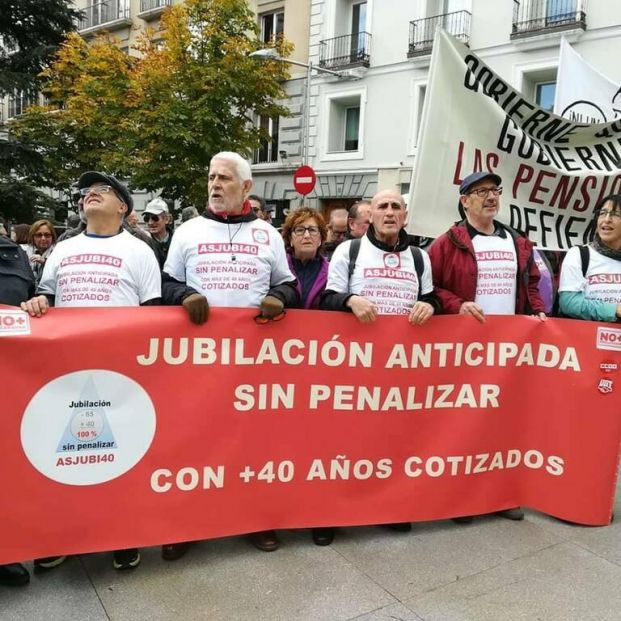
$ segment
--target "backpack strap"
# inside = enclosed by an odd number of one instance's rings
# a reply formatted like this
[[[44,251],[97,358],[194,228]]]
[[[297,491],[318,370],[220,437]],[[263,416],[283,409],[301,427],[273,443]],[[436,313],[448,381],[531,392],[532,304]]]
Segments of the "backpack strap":
[[[588,270],[590,259],[590,254],[588,245],[581,245],[579,246],[581,261],[582,273],[585,278]]]
[[[420,299],[422,288],[422,278],[424,270],[424,263],[422,253],[420,248],[415,246],[409,246],[413,257],[415,270],[417,275],[418,283],[418,292],[417,299]]]
[[[348,281],[350,281],[353,274],[355,268],[356,260],[360,250],[361,240],[360,238],[356,238],[351,240],[349,251]]]
[[[417,299],[420,299],[422,286],[422,278],[424,270],[424,261],[420,247],[410,246],[411,251],[414,263],[415,271],[417,275],[418,283],[418,295]],[[356,260],[360,250],[361,242],[361,238],[356,238],[351,240],[349,252],[348,280],[351,280],[355,268]]]

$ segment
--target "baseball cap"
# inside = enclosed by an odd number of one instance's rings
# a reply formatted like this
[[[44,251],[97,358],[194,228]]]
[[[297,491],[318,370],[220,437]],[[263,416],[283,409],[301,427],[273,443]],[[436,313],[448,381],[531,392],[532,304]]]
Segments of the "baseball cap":
[[[480,171],[471,174],[466,177],[462,182],[459,188],[460,195],[466,194],[470,187],[476,183],[482,180],[490,178],[498,187],[502,182],[501,177],[493,173],[485,171]]]
[[[169,209],[167,203],[161,198],[155,198],[148,203],[142,215],[146,214],[159,215],[163,213],[169,213]]]
[[[128,208],[127,213],[131,212],[133,208],[133,200],[127,186],[111,175],[96,171],[89,171],[82,174],[78,181],[78,188],[81,189],[92,186],[94,183],[99,182],[109,185],[114,189]]]

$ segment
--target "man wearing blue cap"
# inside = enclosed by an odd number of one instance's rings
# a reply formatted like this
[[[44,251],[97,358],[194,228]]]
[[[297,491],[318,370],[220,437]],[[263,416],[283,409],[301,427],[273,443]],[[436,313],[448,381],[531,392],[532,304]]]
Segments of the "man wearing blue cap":
[[[502,193],[501,178],[494,173],[481,171],[467,176],[460,185],[459,210],[463,220],[453,226],[433,243],[428,252],[431,262],[435,290],[442,303],[443,311],[448,314],[471,315],[483,324],[486,315],[536,314],[543,320],[545,307],[538,290],[540,274],[533,256],[533,245],[527,237],[496,219],[500,206],[500,197]],[[498,512],[504,517],[515,520],[522,520],[524,515],[520,507]],[[471,521],[467,516],[456,521]]]

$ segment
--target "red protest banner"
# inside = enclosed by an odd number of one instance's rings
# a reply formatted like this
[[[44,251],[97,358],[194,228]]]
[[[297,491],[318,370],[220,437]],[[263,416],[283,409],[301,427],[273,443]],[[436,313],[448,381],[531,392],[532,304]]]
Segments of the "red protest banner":
[[[50,555],[107,550],[229,535],[266,529],[429,520],[485,513],[521,504],[579,524],[605,525],[609,522],[615,486],[621,428],[617,396],[621,359],[621,330],[595,323],[564,320],[541,321],[528,317],[489,317],[484,326],[466,317],[436,317],[423,327],[410,327],[404,317],[383,317],[364,329],[350,314],[290,311],[283,321],[256,325],[251,310],[214,309],[205,326],[191,326],[182,308],[144,308],[136,309],[58,309],[0,336],[0,365],[6,391],[0,419],[0,468],[2,472],[0,563]]]

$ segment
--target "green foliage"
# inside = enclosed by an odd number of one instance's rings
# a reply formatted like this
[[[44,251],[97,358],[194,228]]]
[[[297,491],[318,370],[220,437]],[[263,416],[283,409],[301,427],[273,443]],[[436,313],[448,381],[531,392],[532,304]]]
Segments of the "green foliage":
[[[43,78],[40,74],[68,32],[75,28],[74,20],[81,14],[72,8],[67,0],[0,0],[0,35],[2,42],[0,49],[0,96],[22,92],[34,94],[40,90]],[[0,211],[20,221],[28,221],[37,214],[59,206],[52,199],[33,187],[28,181],[37,175],[43,163],[36,142],[19,140],[15,135],[5,130],[0,132]]]
[[[45,74],[50,105],[32,109],[12,126],[12,130],[24,140],[42,145],[40,152],[45,164],[38,180],[52,185],[69,183],[84,169],[102,169],[131,179],[133,187],[161,191],[164,195],[201,208],[206,202],[207,166],[212,155],[221,150],[233,150],[248,156],[258,145],[263,133],[251,123],[256,115],[286,116],[289,110],[277,102],[284,99],[282,62],[274,61],[263,62],[247,57],[248,53],[263,47],[253,15],[244,0],[188,0],[183,4],[172,5],[163,15],[161,38],[154,42],[152,30],[142,37],[133,56],[123,54],[111,39],[100,39],[88,47],[77,35],[70,36]],[[290,53],[290,45],[281,40],[277,44],[282,56]]]

